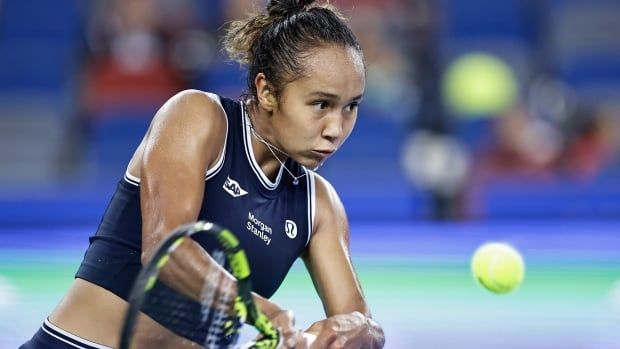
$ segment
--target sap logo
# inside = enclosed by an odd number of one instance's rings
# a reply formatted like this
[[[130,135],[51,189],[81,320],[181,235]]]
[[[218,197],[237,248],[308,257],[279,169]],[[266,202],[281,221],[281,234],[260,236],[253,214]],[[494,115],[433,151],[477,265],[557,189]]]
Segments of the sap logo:
[[[248,192],[241,188],[238,182],[237,182],[229,177],[228,177],[223,185],[223,189],[228,192],[231,196],[235,197],[239,197],[247,194]]]
[[[285,232],[288,237],[292,239],[294,239],[297,235],[297,227],[295,222],[291,220],[286,220],[285,223]]]

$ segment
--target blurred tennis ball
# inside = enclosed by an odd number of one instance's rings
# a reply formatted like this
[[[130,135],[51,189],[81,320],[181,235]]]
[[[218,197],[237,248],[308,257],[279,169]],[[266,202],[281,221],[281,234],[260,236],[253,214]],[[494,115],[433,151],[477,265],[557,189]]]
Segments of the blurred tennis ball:
[[[472,272],[477,281],[483,286],[490,291],[499,294],[504,294],[513,290],[519,286],[523,280],[524,276],[524,263],[522,257],[516,249],[507,244],[498,242],[490,242],[484,244],[477,249],[472,257],[471,266]]]
[[[517,98],[518,91],[517,80],[511,68],[501,59],[491,54],[478,52],[465,54],[457,58],[449,65],[442,78],[442,91],[444,100],[450,110],[459,116],[495,116],[512,105]]]

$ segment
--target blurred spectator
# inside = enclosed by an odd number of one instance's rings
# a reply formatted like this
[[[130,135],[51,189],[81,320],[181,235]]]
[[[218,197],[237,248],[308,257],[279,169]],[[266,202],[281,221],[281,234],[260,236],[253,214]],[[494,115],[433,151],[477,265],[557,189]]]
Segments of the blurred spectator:
[[[213,92],[231,98],[236,98],[241,96],[247,85],[245,78],[244,68],[235,62],[229,60],[225,53],[216,45],[217,39],[212,39],[212,57],[210,57],[208,64],[202,74],[197,77],[196,83],[196,87],[203,90]],[[211,3],[205,6],[211,6],[205,11],[216,14],[212,14],[213,22],[208,24],[208,27],[212,29],[211,34],[215,37],[221,34],[221,30],[225,27],[227,23],[245,18],[251,13],[259,9],[257,1],[252,0],[228,0],[220,2],[218,6]]]
[[[390,1],[340,1],[335,2],[344,12],[348,17],[351,26],[357,35],[361,45],[364,49],[364,57],[366,62],[367,74],[364,108],[360,109],[363,114],[365,108],[368,116],[389,119],[400,123],[411,117],[417,107],[418,100],[417,89],[412,81],[413,75],[411,61],[407,51],[409,41],[414,39],[409,37],[410,33],[405,26],[402,16],[405,13],[417,18],[410,10],[412,6],[407,2],[394,0]]]
[[[459,196],[460,214],[461,218],[479,218],[492,216],[496,214],[517,214],[521,216],[549,211],[552,206],[544,207],[541,200],[532,201],[533,195],[544,195],[555,208],[550,211],[561,212],[563,205],[571,205],[572,201],[591,197],[595,200],[606,200],[605,193],[613,196],[618,184],[600,177],[607,169],[620,166],[620,113],[617,107],[610,105],[591,107],[582,106],[561,123],[542,118],[520,104],[492,120],[492,134],[480,149],[474,149],[471,170]],[[585,187],[594,194],[596,187],[607,188],[597,195],[587,196],[580,190]],[[581,202],[581,206],[596,207],[594,202]],[[559,201],[560,196],[564,198],[564,202]],[[497,208],[499,203],[506,206]]]
[[[571,126],[567,131],[569,138],[563,156],[563,167],[568,174],[583,181],[593,181],[607,167],[612,166],[614,162],[619,160],[620,148],[620,108],[612,105],[602,105],[592,109],[586,108],[579,111],[573,119]]]
[[[171,95],[186,86],[186,82],[182,74],[172,65],[168,55],[170,42],[183,20],[175,20],[175,14],[184,17],[183,13],[175,12],[164,21],[157,2],[153,0],[113,0],[100,2],[96,6],[88,28],[88,45],[91,54],[85,70],[85,108],[89,117],[95,118],[110,114],[100,112],[109,108],[136,107],[156,105],[164,101]]]
[[[561,137],[557,130],[545,122],[532,117],[522,105],[518,105],[492,120],[492,132],[488,141],[478,149],[474,149],[473,163],[471,176],[473,181],[483,185],[485,181],[494,176],[529,176],[541,179],[549,176],[558,160],[560,153]]]
[[[190,0],[102,0],[92,4],[87,27],[87,44],[88,52],[83,71],[82,103],[81,108],[89,145],[87,153],[87,169],[102,177],[118,175],[145,132],[151,119],[162,104],[175,93],[195,85],[196,79],[207,70],[215,54],[216,39],[204,30],[199,18],[200,13],[197,2]]]

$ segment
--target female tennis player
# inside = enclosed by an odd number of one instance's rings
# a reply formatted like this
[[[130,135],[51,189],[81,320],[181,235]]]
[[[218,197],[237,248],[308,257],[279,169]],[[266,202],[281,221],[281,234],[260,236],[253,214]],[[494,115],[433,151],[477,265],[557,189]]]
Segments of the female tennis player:
[[[84,257],[71,288],[37,333],[21,349],[62,348],[115,348],[118,344],[120,326],[127,308],[127,297],[143,262],[148,260],[160,241],[173,229],[182,224],[199,220],[216,222],[236,233],[251,265],[254,295],[257,305],[279,328],[288,347],[335,348],[381,348],[384,342],[383,330],[371,317],[349,255],[349,231],[345,210],[333,187],[314,171],[341,146],[353,129],[366,82],[362,51],[356,38],[333,7],[310,0],[271,0],[264,11],[242,21],[232,23],[224,40],[225,48],[231,57],[248,67],[248,92],[238,101],[196,90],[184,91],[168,100],[156,114],[147,133],[131,159]],[[313,323],[305,332],[316,336],[313,344],[294,331],[292,314],[269,301],[298,256],[304,260],[325,310],[326,318]],[[186,264],[171,260],[162,272],[177,291],[198,299],[208,274],[219,273],[224,277],[231,277],[214,259],[209,241],[192,241],[180,245],[182,252],[174,255],[191,260],[192,269],[175,267]],[[159,331],[163,347],[177,336],[166,332],[167,325],[151,320],[152,331]]]

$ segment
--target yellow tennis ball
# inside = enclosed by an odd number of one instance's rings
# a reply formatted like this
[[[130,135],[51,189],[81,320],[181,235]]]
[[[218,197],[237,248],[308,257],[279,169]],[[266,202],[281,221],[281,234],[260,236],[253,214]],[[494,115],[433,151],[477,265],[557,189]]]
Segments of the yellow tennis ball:
[[[499,294],[505,294],[517,288],[523,280],[524,276],[524,263],[523,259],[517,250],[506,243],[494,242],[482,244],[475,252],[472,258],[471,264],[472,272],[476,280],[483,286],[490,291]]]
[[[474,52],[457,57],[447,68],[442,78],[442,92],[444,100],[451,111],[462,117],[481,116],[493,116],[508,108],[516,101],[518,94],[518,86],[517,79],[512,69],[508,64],[498,57],[488,53]]]

